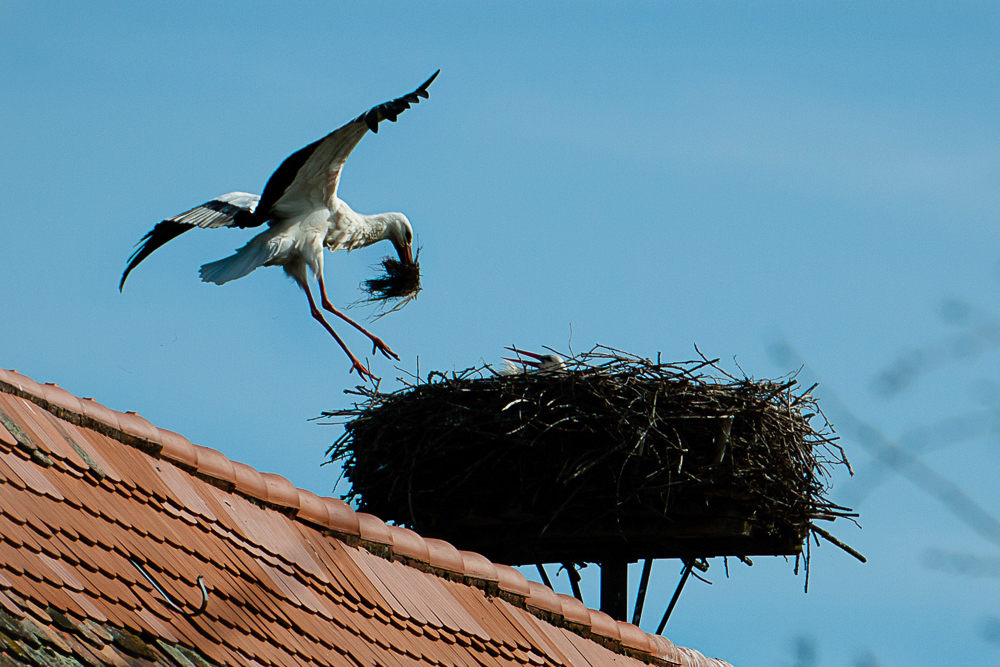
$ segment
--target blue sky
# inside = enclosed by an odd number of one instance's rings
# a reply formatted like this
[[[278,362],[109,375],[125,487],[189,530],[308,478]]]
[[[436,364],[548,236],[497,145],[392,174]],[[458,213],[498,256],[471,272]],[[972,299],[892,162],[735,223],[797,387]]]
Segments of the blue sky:
[[[1000,11],[990,3],[495,3],[55,3],[0,0],[0,231],[0,365],[126,410],[319,493],[330,494],[337,470],[318,466],[339,429],[307,420],[349,402],[343,391],[356,383],[341,352],[309,315],[304,296],[276,268],[221,287],[199,283],[197,268],[243,244],[250,234],[228,230],[187,234],[151,256],[118,294],[117,281],[134,244],[155,222],[230,190],[259,191],[281,159],[377,103],[410,91],[440,67],[429,99],[360,144],[345,171],[339,194],[359,212],[404,211],[418,232],[425,288],[415,303],[371,325],[400,355],[405,370],[451,370],[500,359],[505,345],[584,350],[599,342],[646,356],[691,359],[694,345],[757,377],[783,375],[804,362],[836,426],[862,420],[895,442],[924,447],[921,460],[998,515],[996,412],[1000,169]],[[843,441],[858,475],[835,480],[834,498],[858,504],[864,530],[837,524],[835,532],[871,558],[864,566],[828,545],[815,550],[809,594],[782,558],[710,570],[713,587],[691,581],[666,632],[673,640],[741,665],[995,664],[1000,652],[997,546],[931,495],[873,460],[862,428]],[[358,298],[357,286],[389,247],[327,257],[326,275],[332,301],[343,306]],[[651,630],[669,598],[679,566],[660,562],[643,625]],[[874,380],[901,357],[921,373],[902,390],[889,397]],[[940,423],[979,427],[978,432],[945,448]],[[372,365],[390,389],[401,372],[379,358]],[[598,605],[595,567],[584,579],[588,604]],[[368,351],[361,338],[345,331],[356,353]],[[798,356],[774,353],[782,341]]]

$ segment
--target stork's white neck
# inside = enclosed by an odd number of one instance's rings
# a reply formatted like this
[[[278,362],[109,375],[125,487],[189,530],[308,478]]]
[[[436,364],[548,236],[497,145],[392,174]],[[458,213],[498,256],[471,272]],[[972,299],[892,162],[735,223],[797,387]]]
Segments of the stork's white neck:
[[[331,214],[331,224],[325,245],[332,250],[346,249],[350,250],[368,246],[383,240],[390,240],[398,248],[408,246],[412,237],[412,230],[408,221],[402,213],[392,212],[367,215],[356,212],[341,200],[338,207]]]

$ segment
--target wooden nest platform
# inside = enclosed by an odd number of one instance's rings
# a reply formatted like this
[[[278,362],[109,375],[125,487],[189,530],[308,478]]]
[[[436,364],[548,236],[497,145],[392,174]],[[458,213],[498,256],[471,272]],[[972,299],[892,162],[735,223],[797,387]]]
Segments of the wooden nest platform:
[[[351,408],[323,414],[345,424],[345,433],[328,451],[332,461],[340,461],[359,509],[508,564],[764,555],[798,555],[815,520],[855,515],[827,500],[829,467],[848,463],[809,391],[797,391],[794,378],[759,381],[729,376],[710,359],[678,363],[659,363],[600,347],[569,359],[560,371],[497,373],[489,365],[446,376],[436,372],[391,394],[360,387],[354,393],[362,398]]]

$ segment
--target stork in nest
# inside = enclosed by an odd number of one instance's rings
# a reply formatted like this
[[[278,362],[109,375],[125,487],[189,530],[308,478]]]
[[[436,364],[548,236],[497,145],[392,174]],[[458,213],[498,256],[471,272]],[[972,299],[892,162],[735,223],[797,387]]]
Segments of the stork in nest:
[[[553,372],[558,373],[565,372],[566,368],[565,360],[557,354],[551,353],[541,354],[520,350],[515,347],[505,347],[515,353],[518,358],[503,358],[505,366],[501,373],[507,375],[530,372]]]

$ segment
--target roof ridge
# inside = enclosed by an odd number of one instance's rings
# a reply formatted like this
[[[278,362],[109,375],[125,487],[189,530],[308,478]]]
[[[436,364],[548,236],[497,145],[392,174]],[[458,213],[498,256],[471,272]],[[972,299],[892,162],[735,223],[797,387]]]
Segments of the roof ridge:
[[[239,495],[293,519],[322,529],[349,545],[362,547],[374,554],[498,596],[553,625],[568,629],[615,652],[657,665],[730,665],[724,661],[706,657],[693,649],[677,647],[664,636],[647,633],[631,623],[613,620],[608,614],[587,606],[575,597],[557,593],[543,584],[527,580],[515,567],[494,563],[480,553],[461,551],[444,540],[423,537],[411,529],[387,524],[373,515],[357,512],[341,499],[320,496],[298,487],[281,475],[263,472],[231,459],[218,450],[194,444],[182,435],[156,426],[136,412],[117,412],[90,398],[80,398],[55,383],[41,384],[14,370],[0,369],[0,391],[28,400],[63,420],[101,433],[156,459],[162,459],[228,493]]]

